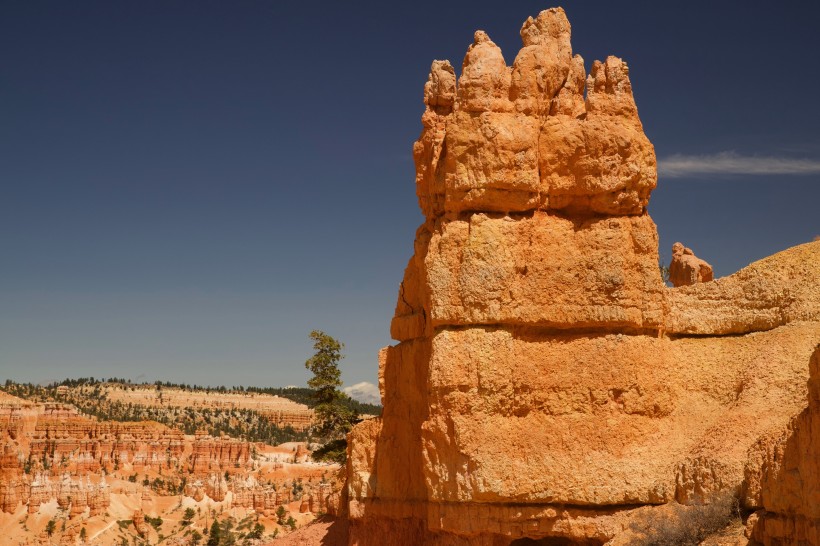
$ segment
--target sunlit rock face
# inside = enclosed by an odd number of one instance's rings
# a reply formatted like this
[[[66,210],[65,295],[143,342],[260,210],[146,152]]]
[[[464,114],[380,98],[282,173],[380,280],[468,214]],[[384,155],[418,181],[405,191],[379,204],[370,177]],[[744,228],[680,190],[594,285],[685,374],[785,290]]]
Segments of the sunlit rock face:
[[[672,260],[669,267],[669,280],[674,287],[686,286],[703,282],[708,282],[713,280],[713,270],[710,264],[694,255],[693,251],[681,243],[677,242],[673,244],[672,253]]]
[[[820,345],[817,345],[811,360],[807,407],[784,428],[761,439],[755,447],[747,465],[747,477],[744,500],[748,506],[761,509],[750,518],[749,531],[752,538],[765,546],[812,544],[820,544]]]
[[[820,242],[795,247],[754,264],[727,278],[675,288],[665,288],[659,271],[657,230],[646,209],[657,180],[655,154],[638,117],[626,63],[612,56],[585,69],[583,59],[571,52],[569,22],[560,7],[526,20],[521,30],[523,47],[509,67],[498,47],[480,30],[467,52],[459,78],[448,61],[434,61],[424,91],[423,131],[414,148],[418,202],[425,215],[401,286],[390,333],[399,343],[380,352],[380,385],[384,407],[382,417],[361,424],[350,434],[347,493],[351,544],[509,545],[522,538],[554,540],[562,544],[624,544],[630,518],[643,506],[699,502],[722,490],[740,491],[749,475],[750,456],[763,436],[784,428],[806,405],[807,363],[820,334]]]

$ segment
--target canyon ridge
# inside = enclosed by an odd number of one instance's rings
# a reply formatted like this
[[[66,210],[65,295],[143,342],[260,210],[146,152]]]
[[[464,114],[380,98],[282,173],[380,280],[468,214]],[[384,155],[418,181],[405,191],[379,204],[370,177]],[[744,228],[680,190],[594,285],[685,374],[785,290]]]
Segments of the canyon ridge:
[[[257,392],[208,391],[189,388],[79,380],[75,384],[44,387],[7,382],[0,391],[0,531],[3,545],[24,546],[53,545],[152,545],[205,546],[216,523],[225,537],[224,544],[260,545],[312,522],[317,516],[336,513],[338,507],[339,465],[312,461],[305,441],[272,441],[278,438],[303,438],[314,419],[313,410],[293,400]]]

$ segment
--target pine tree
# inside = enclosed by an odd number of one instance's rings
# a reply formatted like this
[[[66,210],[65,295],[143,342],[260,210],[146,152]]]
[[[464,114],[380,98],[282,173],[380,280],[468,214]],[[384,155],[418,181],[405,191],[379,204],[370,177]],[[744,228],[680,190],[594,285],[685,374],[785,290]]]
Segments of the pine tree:
[[[208,543],[207,541],[207,546],[220,546],[220,536],[221,532],[220,527],[217,520],[215,518],[210,529]]]
[[[335,461],[343,463],[346,457],[346,435],[358,419],[356,414],[340,402],[347,396],[338,389],[342,385],[339,362],[344,356],[341,352],[345,345],[323,332],[314,330],[309,336],[314,342],[315,354],[304,364],[314,375],[307,383],[314,391],[313,396],[316,403],[314,410],[317,422],[313,430],[325,444],[313,454],[315,458]]]

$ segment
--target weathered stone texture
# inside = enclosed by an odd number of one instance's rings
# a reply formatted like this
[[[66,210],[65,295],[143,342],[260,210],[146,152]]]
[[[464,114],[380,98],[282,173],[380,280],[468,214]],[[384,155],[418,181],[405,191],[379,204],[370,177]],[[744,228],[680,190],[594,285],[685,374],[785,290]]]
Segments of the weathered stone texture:
[[[570,46],[570,27],[562,10],[552,8],[526,21],[521,32],[524,46],[510,67],[489,36],[479,30],[465,57],[460,79],[447,61],[434,61],[424,92],[423,132],[414,147],[417,193],[425,217],[402,281],[390,333],[399,343],[380,352],[379,382],[384,406],[382,417],[356,426],[349,438],[347,494],[351,544],[510,545],[516,538],[553,539],[562,544],[628,544],[629,521],[653,510],[671,513],[672,503],[697,504],[722,491],[742,492],[746,506],[772,509],[776,516],[758,518],[767,529],[798,529],[807,537],[818,516],[805,505],[819,502],[804,481],[817,469],[796,452],[781,463],[801,476],[787,483],[773,470],[786,425],[805,407],[807,362],[820,336],[820,241],[796,247],[751,265],[726,278],[710,281],[708,264],[681,249],[676,267],[695,284],[667,289],[660,278],[657,229],[645,210],[656,181],[655,156],[637,114],[626,63],[614,57],[593,64],[589,76]],[[816,442],[801,423],[800,442]],[[767,493],[792,500],[766,503]]]
[[[404,300],[414,303],[397,308],[397,321],[407,321],[407,315],[426,317],[405,330],[396,329],[400,340],[425,335],[425,319],[432,327],[492,324],[529,325],[547,328],[660,329],[662,321],[662,288],[657,261],[657,237],[654,223],[648,216],[571,219],[539,212],[522,218],[500,217],[477,213],[464,220],[435,221],[430,232],[421,233],[415,261],[408,268],[402,287]]]
[[[808,383],[808,406],[791,421],[788,426],[762,439],[752,451],[747,465],[746,502],[750,507],[760,508],[752,528],[752,538],[767,546],[811,544],[820,544],[820,344],[815,349],[809,366],[810,376]]]
[[[713,280],[713,271],[711,265],[694,255],[693,251],[682,244],[678,242],[673,245],[672,260],[669,267],[669,280],[675,287],[691,285],[704,282],[708,282]]]
[[[820,321],[820,244],[814,242],[793,247],[754,263],[732,275],[711,282],[692,285],[668,290],[666,296],[668,311],[664,327],[668,333],[683,335],[715,335],[742,334],[770,329],[796,321]]]
[[[422,210],[428,217],[465,211],[510,212],[553,210],[584,214],[643,214],[656,179],[654,148],[644,134],[634,102],[626,64],[615,56],[594,64],[586,82],[582,58],[572,55],[569,23],[560,8],[545,11],[524,23],[521,32],[524,45],[511,67],[507,66],[501,51],[482,30],[477,32],[464,60],[454,99],[455,75],[450,63],[434,61],[425,91],[426,111],[422,118],[424,130],[414,148],[417,173],[417,192]]]

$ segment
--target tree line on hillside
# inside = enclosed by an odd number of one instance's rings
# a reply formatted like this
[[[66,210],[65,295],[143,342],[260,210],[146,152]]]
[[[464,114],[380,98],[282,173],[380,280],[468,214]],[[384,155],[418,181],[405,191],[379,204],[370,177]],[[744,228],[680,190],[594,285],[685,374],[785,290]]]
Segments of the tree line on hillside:
[[[255,392],[283,397],[308,406],[313,409],[317,406],[316,393],[316,389],[306,387],[270,388],[247,387],[247,392]],[[356,412],[362,415],[372,415],[379,416],[383,406],[374,404],[364,403],[353,399],[343,392],[341,394],[340,404],[352,411]]]
[[[44,387],[28,383],[20,384],[7,381],[1,390],[17,397],[38,402],[60,402],[74,405],[83,414],[93,416],[103,421],[129,422],[134,421],[155,421],[188,434],[204,431],[213,436],[227,435],[236,438],[243,438],[252,442],[263,442],[273,446],[286,442],[309,440],[309,431],[297,431],[290,426],[280,427],[254,410],[241,408],[202,408],[154,407],[108,399],[100,387],[102,383],[82,383],[82,387],[91,387],[91,390],[70,389],[64,392],[57,390],[57,384]]]
[[[65,380],[50,383],[44,387],[33,385],[33,387],[49,389],[54,389],[59,386],[74,388],[85,386],[102,386],[110,384],[133,388],[171,388],[193,392],[236,394],[256,393],[282,397],[307,406],[312,409],[317,405],[315,389],[307,387],[271,387],[235,386],[231,387],[221,386],[216,387],[157,381],[153,383],[135,383],[129,380],[121,378],[103,378],[97,379],[92,376]],[[340,404],[352,411],[364,415],[380,415],[383,406],[360,402],[351,398],[344,393],[340,393]],[[6,380],[6,388],[13,384],[20,385],[31,385],[24,383],[15,383],[10,380]]]
[[[115,378],[98,380],[93,377],[66,380],[43,387],[30,384],[17,384],[7,379],[3,390],[15,396],[41,401],[53,400],[74,404],[81,411],[104,420],[127,421],[152,420],[181,429],[189,435],[204,429],[214,436],[221,434],[274,444],[290,441],[318,441],[320,445],[313,453],[315,459],[345,463],[347,449],[346,436],[355,424],[362,420],[362,415],[380,415],[382,406],[361,403],[352,399],[340,389],[342,385],[339,362],[343,357],[344,344],[321,331],[315,330],[310,333],[315,352],[304,364],[314,374],[308,381],[308,388],[202,387],[158,381],[153,384],[161,400],[163,388],[225,393],[257,393],[280,396],[306,405],[314,410],[315,421],[307,432],[298,432],[289,427],[280,429],[254,410],[246,409],[155,407],[108,399],[107,393],[101,387],[107,384],[119,384],[131,389],[151,387],[145,383],[136,385],[123,379]]]

